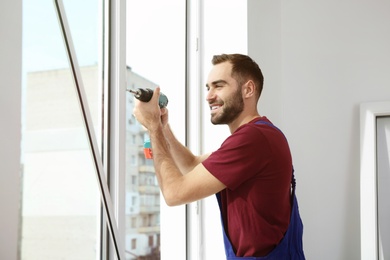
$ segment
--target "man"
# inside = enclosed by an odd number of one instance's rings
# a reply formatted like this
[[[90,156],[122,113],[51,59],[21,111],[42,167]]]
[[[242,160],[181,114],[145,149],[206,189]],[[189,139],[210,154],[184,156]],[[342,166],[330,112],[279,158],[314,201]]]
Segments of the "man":
[[[263,75],[258,65],[249,56],[238,54],[223,54],[214,56],[212,62],[214,66],[210,71],[206,86],[208,93],[206,99],[210,106],[211,123],[216,124],[227,124],[231,133],[218,150],[210,154],[195,156],[175,138],[168,124],[168,113],[166,107],[160,110],[158,106],[159,88],[155,90],[152,99],[147,103],[137,101],[133,112],[138,121],[148,129],[152,145],[154,165],[160,188],[167,204],[171,206],[189,203],[217,193],[221,213],[227,259],[241,259],[241,257],[257,257],[249,259],[259,259],[263,256],[274,257],[269,259],[304,259],[302,247],[302,224],[296,207],[292,210],[295,193],[291,194],[292,160],[288,144],[282,132],[275,127],[265,116],[260,116],[257,110],[257,104],[263,88]],[[298,226],[299,233],[290,234],[289,226]],[[296,247],[289,240],[298,240]],[[286,255],[296,255],[298,258],[291,258]]]

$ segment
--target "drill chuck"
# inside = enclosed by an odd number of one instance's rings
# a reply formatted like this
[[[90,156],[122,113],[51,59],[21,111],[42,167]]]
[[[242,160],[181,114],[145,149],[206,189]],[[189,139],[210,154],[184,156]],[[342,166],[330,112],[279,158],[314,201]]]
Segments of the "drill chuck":
[[[153,95],[153,90],[148,88],[144,89],[143,88],[139,88],[135,90],[127,89],[127,91],[131,92],[134,96],[136,98],[143,102],[149,102],[151,99]],[[161,108],[166,107],[168,103],[168,99],[164,94],[160,92],[159,101],[159,107]]]

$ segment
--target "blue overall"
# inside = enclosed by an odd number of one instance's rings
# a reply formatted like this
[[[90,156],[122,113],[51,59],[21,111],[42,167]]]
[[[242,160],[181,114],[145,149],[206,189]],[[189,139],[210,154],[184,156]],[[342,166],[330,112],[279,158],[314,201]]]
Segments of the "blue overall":
[[[283,238],[279,244],[266,256],[262,257],[237,257],[234,252],[233,248],[224,228],[222,213],[222,207],[220,193],[216,194],[221,214],[221,221],[222,225],[225,249],[226,257],[227,260],[238,260],[242,259],[255,260],[304,260],[305,258],[303,250],[302,235],[303,237],[303,224],[299,212],[297,199],[295,193],[295,188],[296,184],[293,169],[292,176],[292,190],[291,197],[292,209],[289,226]],[[273,125],[267,122],[262,121],[258,121],[254,124],[266,124],[276,128],[281,131]]]

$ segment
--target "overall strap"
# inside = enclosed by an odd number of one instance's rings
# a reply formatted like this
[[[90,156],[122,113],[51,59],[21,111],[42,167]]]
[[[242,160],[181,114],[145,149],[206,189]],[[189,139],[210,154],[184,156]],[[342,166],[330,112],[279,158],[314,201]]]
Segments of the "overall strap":
[[[276,129],[285,137],[285,138],[287,142],[287,139],[283,132],[277,127],[271,123],[266,121],[259,120],[254,123],[258,125],[261,124],[262,124],[270,126]],[[295,194],[296,180],[294,174],[294,166],[292,166],[292,178],[291,180],[292,192],[293,197]]]

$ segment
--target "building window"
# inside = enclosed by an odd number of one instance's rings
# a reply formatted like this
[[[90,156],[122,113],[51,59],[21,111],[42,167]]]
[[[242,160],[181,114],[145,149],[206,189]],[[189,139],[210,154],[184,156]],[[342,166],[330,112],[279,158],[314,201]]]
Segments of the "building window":
[[[131,220],[131,226],[132,228],[136,228],[137,226],[137,217],[133,217],[131,218],[132,222]]]
[[[136,185],[137,183],[137,176],[131,176],[131,178],[132,182],[131,180],[132,185]]]
[[[137,157],[135,155],[131,155],[131,165],[133,166],[137,165]]]
[[[131,249],[133,250],[137,248],[137,240],[136,239],[132,239],[131,242]]]

